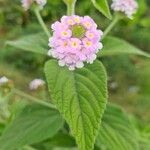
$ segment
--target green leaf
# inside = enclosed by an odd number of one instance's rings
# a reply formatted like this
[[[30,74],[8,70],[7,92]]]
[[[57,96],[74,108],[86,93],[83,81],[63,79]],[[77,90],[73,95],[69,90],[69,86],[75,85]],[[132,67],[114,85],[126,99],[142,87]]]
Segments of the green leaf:
[[[92,64],[86,64],[84,68],[80,69],[76,69],[75,71],[69,71],[67,67],[59,67],[57,61],[51,60],[46,63],[45,67],[45,71],[49,89],[52,98],[58,109],[66,120],[69,125],[73,135],[75,138],[77,143],[80,150],[92,150],[94,145],[95,139],[97,135],[100,125],[100,121],[102,117],[105,107],[107,99],[107,82],[106,73],[104,67],[100,61],[96,61]]]
[[[46,145],[50,145],[54,147],[76,147],[76,145],[73,136],[72,138],[69,134],[61,132],[58,132],[57,134],[45,143],[43,144]]]
[[[7,41],[6,44],[7,45],[14,47],[18,49],[19,49],[32,52],[37,53],[43,54],[47,54],[48,48],[48,40],[47,35],[46,37],[44,33],[36,33],[38,34],[34,34],[26,36],[25,36],[17,40],[11,41]]]
[[[67,131],[66,132],[63,128],[62,131],[58,132],[56,135],[49,139],[41,143],[39,143],[41,147],[42,145],[43,149],[44,150],[51,150],[57,148],[63,148],[61,149],[65,148],[69,148],[67,149],[69,150],[73,148],[76,148],[76,144],[74,139],[71,135],[70,137],[70,133],[66,133]]]
[[[125,41],[121,39],[115,37],[109,36],[107,37],[103,40],[103,42],[104,48],[98,53],[98,57],[103,56],[119,55],[120,54],[132,54],[139,55],[147,57],[150,57],[150,54],[147,53],[137,48]]]
[[[137,131],[139,135],[139,139],[140,149],[145,150],[149,150],[150,148],[150,141],[149,143],[150,139],[150,126],[149,126],[146,131],[138,131],[140,130]],[[149,129],[148,130],[148,128],[149,128]]]
[[[138,141],[137,136],[135,130],[132,125],[127,115],[120,107],[115,105],[109,104],[104,114],[102,121],[102,126],[99,132],[99,134],[97,138],[97,146],[102,149],[113,150],[138,150]]]
[[[13,150],[19,148],[23,147],[22,146],[31,144],[36,143],[51,137],[55,135],[60,128],[62,127],[63,123],[62,119],[57,111],[43,106],[35,105],[31,105],[33,106],[27,106],[15,119],[6,129],[0,139],[0,149],[3,150]]]
[[[91,0],[96,9],[97,9],[105,16],[110,19],[112,18],[109,8],[109,6],[107,0]]]
[[[16,150],[39,150],[30,146],[25,146]]]
[[[144,27],[150,28],[150,18],[148,17],[146,17],[140,20],[140,25],[142,25]]]
[[[0,124],[0,137],[5,127],[5,125],[1,123]]]
[[[55,148],[52,150],[79,150],[76,148]]]

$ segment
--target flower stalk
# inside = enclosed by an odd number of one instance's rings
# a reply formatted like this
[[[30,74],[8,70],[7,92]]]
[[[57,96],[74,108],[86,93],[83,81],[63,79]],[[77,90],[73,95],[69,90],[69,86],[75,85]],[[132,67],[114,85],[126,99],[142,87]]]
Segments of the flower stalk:
[[[46,35],[49,37],[51,36],[49,31],[44,22],[40,14],[40,8],[36,7],[34,10],[36,16],[38,20]]]
[[[104,32],[103,36],[102,37],[103,40],[106,36],[113,28],[118,22],[121,18],[119,15],[115,15],[113,20],[109,26],[108,26]]]
[[[67,15],[70,16],[74,15],[75,13],[75,8],[76,0],[64,0],[64,1],[67,6]]]
[[[69,2],[67,5],[67,15],[70,16],[75,14],[75,4],[73,3],[70,4]]]

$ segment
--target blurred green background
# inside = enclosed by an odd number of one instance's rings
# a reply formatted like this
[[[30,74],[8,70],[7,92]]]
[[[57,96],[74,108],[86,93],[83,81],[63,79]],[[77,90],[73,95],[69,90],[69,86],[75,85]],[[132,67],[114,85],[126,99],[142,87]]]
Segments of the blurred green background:
[[[37,78],[44,78],[43,67],[44,63],[48,58],[40,55],[28,52],[24,52],[19,49],[16,49],[5,45],[5,40],[12,40],[28,34],[41,32],[42,30],[31,10],[26,12],[22,9],[20,0],[0,0],[0,76],[6,76],[12,80],[17,88],[21,89],[35,96],[39,97],[43,97],[42,94],[30,92],[28,88],[28,84],[32,79]],[[147,58],[138,56],[128,55],[121,55],[105,57],[101,59],[106,67],[108,74],[109,97],[109,101],[116,103],[122,106],[126,111],[135,116],[140,121],[139,125],[143,126],[150,123],[150,68],[150,62]],[[139,9],[133,20],[124,19],[118,23],[110,34],[120,37],[140,48],[144,51],[150,53],[150,0],[138,0],[139,4]],[[111,21],[107,19],[99,12],[95,9],[90,0],[78,0],[76,8],[76,14],[84,16],[85,15],[89,15],[95,20],[99,27],[103,30],[109,25]],[[66,7],[62,0],[48,0],[48,3],[42,11],[41,14],[50,30],[50,24],[57,20],[66,13]],[[44,96],[48,94],[46,93]]]

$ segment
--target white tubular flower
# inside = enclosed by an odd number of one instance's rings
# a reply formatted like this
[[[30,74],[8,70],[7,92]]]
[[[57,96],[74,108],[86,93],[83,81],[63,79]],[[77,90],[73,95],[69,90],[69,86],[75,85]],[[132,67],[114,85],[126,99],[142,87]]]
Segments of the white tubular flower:
[[[33,2],[33,0],[24,0],[20,1],[22,2],[22,7],[26,10],[28,10],[32,4]]]
[[[9,79],[6,77],[4,76],[0,78],[0,86],[1,86],[9,82]]]
[[[42,8],[43,8],[43,7],[47,2],[47,0],[22,0],[21,3],[22,1],[22,5],[25,10],[28,10],[34,2]]]
[[[138,6],[138,3],[134,0],[111,0],[113,1],[111,7],[114,11],[119,11],[125,13],[125,14],[128,18],[132,19],[133,14],[135,14],[137,10]]]
[[[44,86],[45,82],[41,79],[36,79],[32,80],[29,84],[29,89],[32,90],[36,90],[41,87]]]
[[[45,7],[44,6],[47,2],[47,0],[35,0],[37,4],[41,6],[41,7]]]

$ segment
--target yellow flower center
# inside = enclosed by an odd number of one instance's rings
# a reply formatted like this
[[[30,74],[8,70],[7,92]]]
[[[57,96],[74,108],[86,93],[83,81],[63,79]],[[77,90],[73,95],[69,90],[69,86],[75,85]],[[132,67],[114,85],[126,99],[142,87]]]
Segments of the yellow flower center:
[[[67,42],[66,41],[63,43],[64,47],[68,46],[67,45]]]
[[[85,26],[88,28],[92,27],[91,26],[91,23],[89,22],[85,22]]]
[[[69,19],[68,22],[69,25],[73,25],[73,20],[71,19]]]
[[[75,42],[71,42],[73,43],[71,44],[73,48],[76,48],[78,46],[77,42],[73,41]]]
[[[80,18],[77,17],[74,19],[76,23],[80,23]]]
[[[65,37],[68,35],[68,32],[64,31],[60,34]]]
[[[89,38],[93,39],[94,38],[94,34],[93,33],[89,33]]]
[[[86,46],[89,47],[92,45],[92,42],[88,41],[86,41]]]

